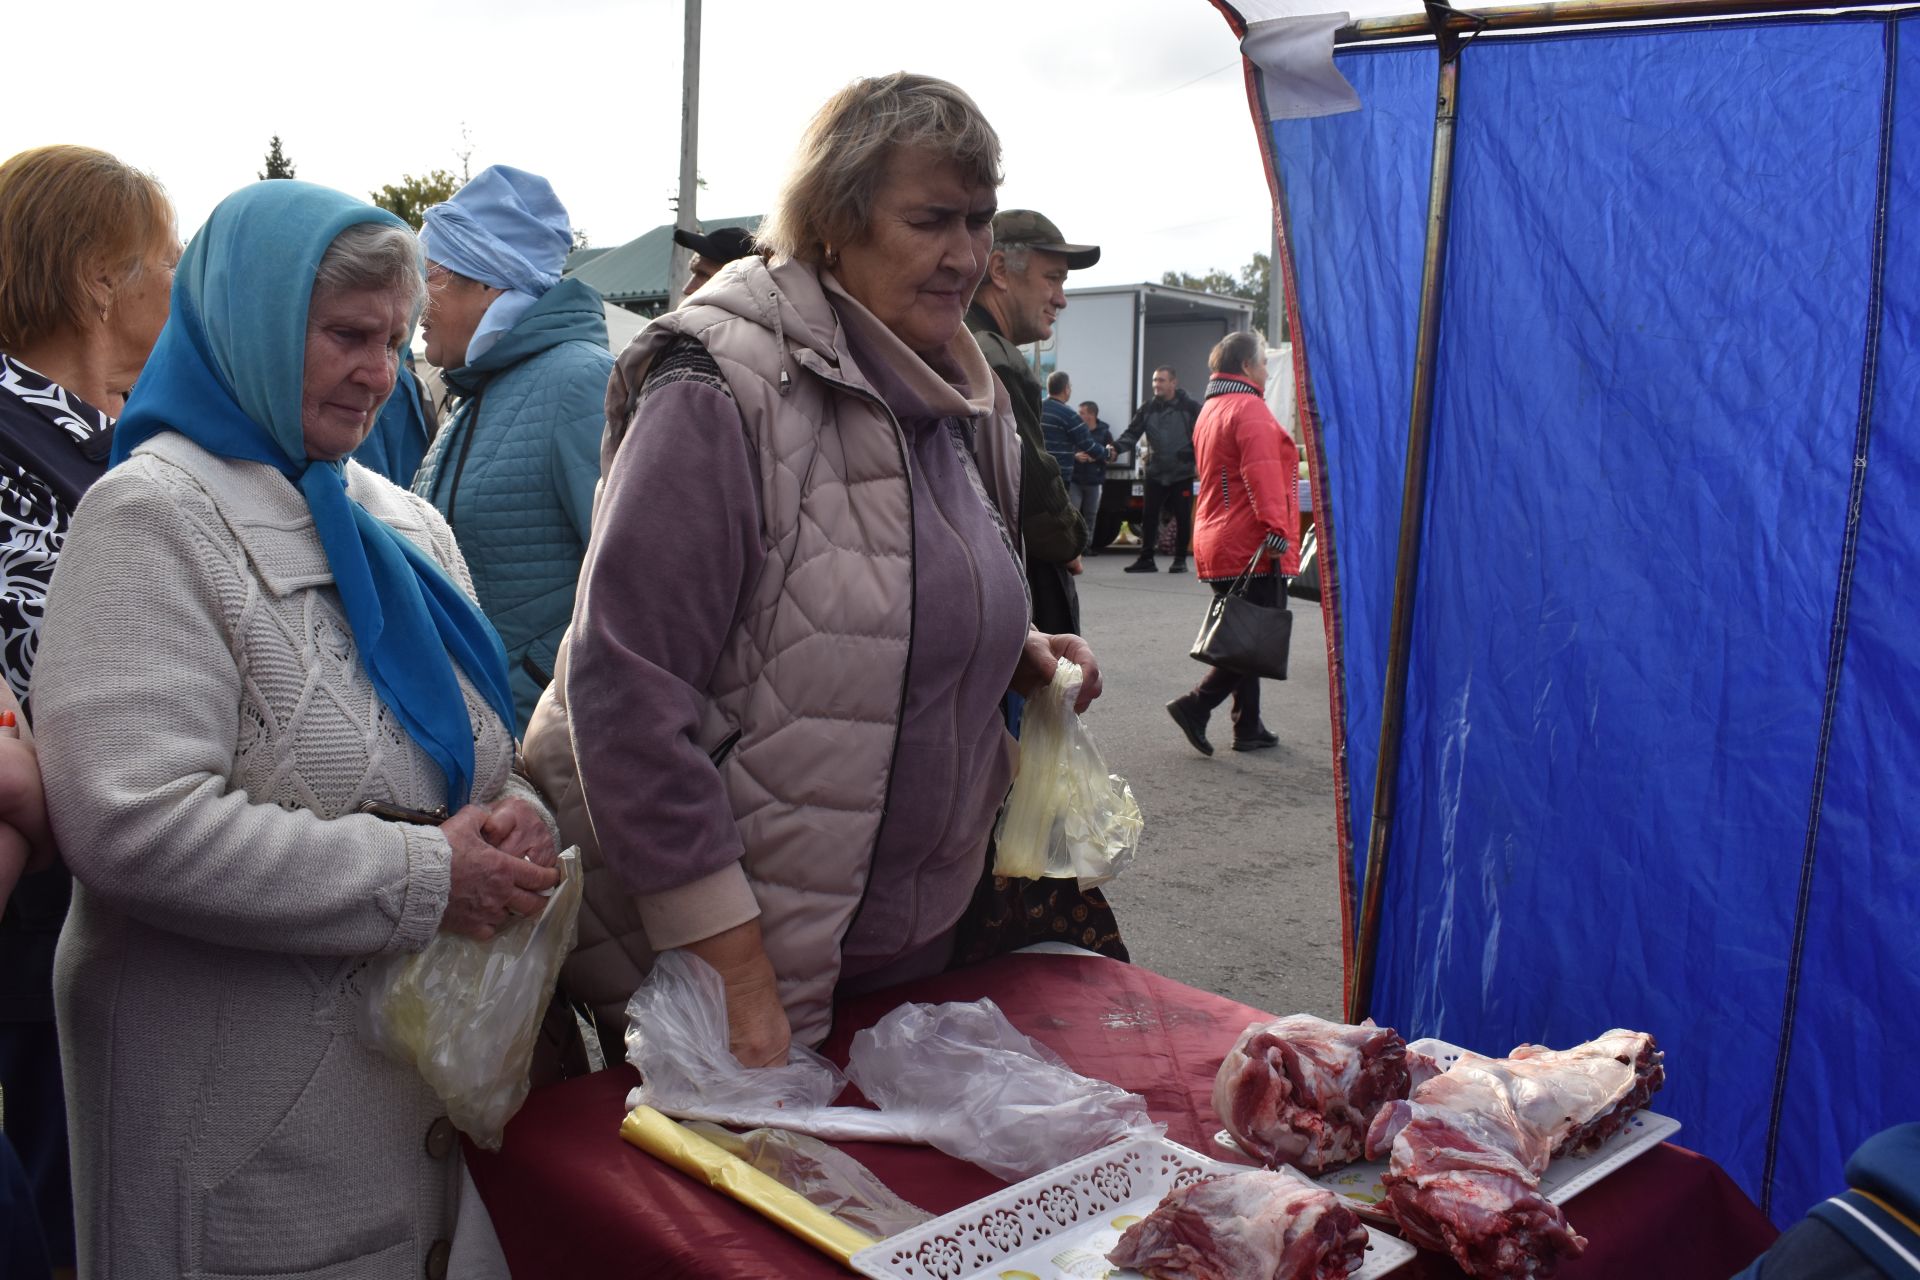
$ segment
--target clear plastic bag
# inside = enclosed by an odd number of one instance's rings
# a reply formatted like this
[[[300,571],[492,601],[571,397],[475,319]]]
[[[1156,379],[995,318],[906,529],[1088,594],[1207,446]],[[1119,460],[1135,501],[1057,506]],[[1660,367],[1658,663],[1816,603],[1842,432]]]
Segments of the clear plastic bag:
[[[724,984],[718,973],[698,957],[677,949],[662,953],[628,1005],[627,1058],[641,1073],[642,1084],[628,1095],[627,1106],[647,1105],[673,1118],[706,1120],[736,1127],[768,1126],[803,1130],[825,1137],[858,1140],[901,1140],[896,1127],[870,1110],[830,1106],[848,1082],[837,1067],[802,1045],[791,1045],[785,1067],[747,1068],[730,1052]]]
[[[740,1135],[707,1121],[689,1121],[687,1127],[797,1193],[842,1222],[881,1240],[925,1223],[934,1215],[898,1197],[872,1171],[848,1154],[814,1137],[777,1128],[756,1128]]]
[[[363,1026],[371,1041],[390,1056],[414,1066],[444,1102],[453,1125],[485,1149],[498,1150],[505,1125],[520,1107],[529,1089],[528,1072],[535,1043],[562,964],[574,943],[583,882],[577,848],[560,854],[561,882],[549,892],[547,905],[538,916],[518,920],[486,942],[441,932],[420,953],[393,957],[374,967],[363,1006]]]
[[[1132,860],[1140,841],[1143,823],[1141,811],[1126,780],[1110,773],[1085,723],[1073,708],[1084,675],[1079,665],[1060,658],[1050,685],[1027,702],[1021,725],[1021,756],[1018,774],[996,829],[995,874],[1019,878],[1076,877],[1084,887],[1096,886],[1120,874]]]
[[[791,1046],[786,1067],[745,1068],[729,1050],[723,981],[708,964],[682,951],[664,952],[629,1004],[628,1057],[644,1080],[627,1098],[629,1108],[644,1104],[680,1120],[704,1120],[736,1128],[770,1127],[836,1140],[926,1143],[1008,1179],[1023,1178],[1136,1133],[1165,1132],[1147,1116],[1144,1100],[1111,1084],[1077,1075],[1049,1050],[1016,1030],[991,1000],[940,1005],[904,1004],[853,1039],[847,1074],[803,1046]],[[852,1077],[878,1109],[830,1105]]]
[[[1021,1180],[1113,1143],[1139,1136],[1163,1136],[1166,1126],[1150,1119],[1143,1099],[1112,1084],[1076,1074],[1054,1052],[1015,1029],[994,1002],[986,998],[972,1003],[905,1004],[853,1037],[847,1074],[869,1099],[887,1113],[918,1116],[921,1140],[1011,1182]]]

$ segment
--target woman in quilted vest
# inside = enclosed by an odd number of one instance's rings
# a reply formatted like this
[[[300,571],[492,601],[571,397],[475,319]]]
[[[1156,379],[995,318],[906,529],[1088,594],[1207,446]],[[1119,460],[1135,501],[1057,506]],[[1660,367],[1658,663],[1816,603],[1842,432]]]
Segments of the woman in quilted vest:
[[[783,1060],[790,1039],[812,1044],[827,1036],[834,996],[942,970],[982,871],[991,827],[1012,779],[1017,751],[1000,715],[1007,691],[1036,689],[1064,655],[1089,668],[1081,706],[1099,694],[1097,666],[1079,637],[1032,632],[1017,539],[1018,446],[1008,400],[961,321],[990,253],[999,173],[999,140],[972,101],[951,83],[903,73],[854,82],[814,116],[754,255],[729,264],[682,309],[653,323],[621,357],[609,388],[603,486],[565,673],[529,727],[528,761],[554,796],[567,835],[597,836],[605,873],[589,878],[589,905],[602,945],[575,957],[575,989],[617,1012],[657,950],[681,946],[710,962],[725,979],[734,1052],[752,1066]]]
[[[510,913],[535,914],[558,876],[549,820],[511,770],[512,707],[503,648],[479,611],[450,530],[427,503],[343,458],[361,443],[393,386],[397,353],[423,302],[418,244],[399,219],[338,193],[293,180],[253,185],[221,202],[180,260],[169,318],[115,432],[113,465],[76,512],[51,590],[32,690],[49,817],[77,885],[56,959],[55,992],[70,1110],[80,1274],[125,1280],[189,1275],[409,1277],[477,1273],[456,1255],[455,1214],[464,1197],[458,1142],[436,1097],[413,1068],[384,1057],[359,1036],[360,975],[372,957],[420,950],[441,930],[487,939]],[[485,1223],[484,1213],[458,1213],[463,1234]]]

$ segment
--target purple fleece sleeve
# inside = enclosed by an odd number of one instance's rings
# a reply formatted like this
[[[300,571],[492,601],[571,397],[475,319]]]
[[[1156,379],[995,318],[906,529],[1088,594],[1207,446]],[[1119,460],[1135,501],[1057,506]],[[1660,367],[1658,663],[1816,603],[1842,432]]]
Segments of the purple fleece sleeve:
[[[763,563],[757,482],[737,407],[725,390],[697,381],[669,381],[647,391],[605,482],[583,577],[572,641],[567,691],[581,786],[604,858],[630,890],[643,896],[686,886],[737,864],[743,848],[719,773],[696,738],[710,678],[744,599]]]

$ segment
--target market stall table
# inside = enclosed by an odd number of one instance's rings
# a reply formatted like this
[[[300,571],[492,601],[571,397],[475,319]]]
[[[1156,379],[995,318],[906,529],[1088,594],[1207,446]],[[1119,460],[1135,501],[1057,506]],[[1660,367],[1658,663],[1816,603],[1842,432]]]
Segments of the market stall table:
[[[618,1130],[636,1074],[624,1066],[535,1091],[509,1127],[500,1154],[467,1149],[470,1166],[516,1280],[610,1276],[752,1280],[768,1277],[833,1277],[847,1274],[834,1263],[740,1205],[698,1184],[621,1140]],[[1219,1123],[1210,1103],[1214,1071],[1242,1028],[1270,1015],[1139,968],[1099,957],[1022,953],[854,1000],[841,1007],[826,1054],[843,1064],[850,1037],[904,1001],[994,1000],[1017,1027],[1053,1049],[1075,1069],[1140,1094],[1172,1139],[1207,1154]],[[1566,1207],[1570,1220],[1591,1242],[1586,1255],[1560,1270],[1565,1280],[1718,1280],[1735,1273],[1770,1243],[1775,1230],[1716,1164],[1678,1147],[1662,1145],[1573,1199]],[[923,1147],[839,1143],[903,1197],[936,1215],[956,1209],[1004,1185],[971,1165]],[[1463,1274],[1447,1259],[1425,1253],[1393,1275],[1399,1280],[1438,1280]]]

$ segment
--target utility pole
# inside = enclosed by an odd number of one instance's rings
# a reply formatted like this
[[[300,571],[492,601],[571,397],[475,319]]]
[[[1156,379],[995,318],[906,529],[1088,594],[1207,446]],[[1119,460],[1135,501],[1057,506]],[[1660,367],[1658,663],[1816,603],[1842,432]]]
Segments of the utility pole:
[[[676,228],[697,231],[696,189],[698,181],[697,156],[701,12],[701,0],[685,0],[685,26],[683,48],[683,100],[680,168]],[[671,275],[668,285],[668,308],[677,307],[683,299],[682,288],[689,273],[691,252],[676,243],[671,254]]]

